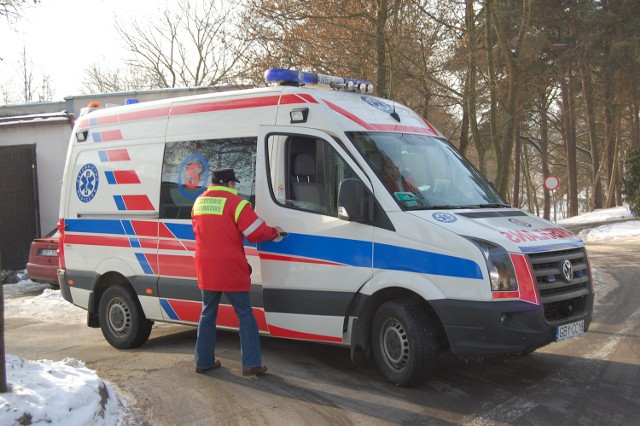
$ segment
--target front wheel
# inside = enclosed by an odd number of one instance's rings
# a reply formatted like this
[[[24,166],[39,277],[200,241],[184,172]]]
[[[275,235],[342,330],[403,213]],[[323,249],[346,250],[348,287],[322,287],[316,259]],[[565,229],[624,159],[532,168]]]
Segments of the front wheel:
[[[132,290],[126,287],[118,285],[115,285],[110,287],[105,291],[100,300],[99,311],[100,326],[106,340],[114,347],[120,349],[125,349],[137,347],[146,342],[150,334],[153,323],[146,318],[139,303],[135,294]]]
[[[379,369],[388,380],[397,385],[404,386],[418,385],[424,383],[432,374],[436,367],[439,352],[439,348],[436,328],[431,318],[418,303],[408,300],[394,300],[382,304],[377,310],[372,323],[372,339],[374,358]]]

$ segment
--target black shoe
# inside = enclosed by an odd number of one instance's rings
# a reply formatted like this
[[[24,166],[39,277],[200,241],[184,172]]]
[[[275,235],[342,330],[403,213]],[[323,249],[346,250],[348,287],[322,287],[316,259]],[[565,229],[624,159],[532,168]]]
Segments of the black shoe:
[[[261,366],[247,368],[243,367],[243,376],[250,376],[254,375],[258,376],[261,375],[266,374],[267,370],[267,366]]]
[[[196,367],[195,372],[199,374],[203,374],[211,370],[220,368],[221,366],[221,362],[218,360],[216,360],[212,366],[204,368],[198,367]]]

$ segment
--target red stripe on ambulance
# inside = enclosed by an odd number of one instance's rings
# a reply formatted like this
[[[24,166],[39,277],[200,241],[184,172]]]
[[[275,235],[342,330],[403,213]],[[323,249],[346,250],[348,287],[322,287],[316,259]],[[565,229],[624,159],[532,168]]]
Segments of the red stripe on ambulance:
[[[154,207],[149,199],[147,195],[122,195],[122,198],[125,204],[127,210],[154,210]]]
[[[281,96],[264,96],[254,98],[240,99],[201,103],[197,104],[172,106],[169,116],[198,113],[211,112],[224,110],[239,109],[273,106],[278,105]]]
[[[160,274],[166,276],[189,278],[196,279],[196,273],[194,260],[192,256],[164,254],[158,254],[158,259]]]
[[[269,331],[272,336],[277,337],[284,337],[288,338],[309,340],[318,341],[341,343],[344,341],[341,337],[328,336],[309,333],[302,332],[283,328],[279,327],[269,324]]]
[[[129,237],[102,236],[90,235],[66,234],[65,237],[64,244],[90,245],[95,246],[120,247],[131,247]]]
[[[129,161],[131,160],[127,149],[114,149],[112,150],[106,150],[105,152],[109,161]]]
[[[179,320],[198,324],[201,313],[202,306],[201,302],[167,299],[167,301],[177,316]],[[216,323],[217,326],[234,328],[239,328],[239,323],[232,306],[229,305],[219,304],[218,317]],[[268,332],[264,311],[253,307],[253,313],[260,331],[264,332]]]
[[[290,262],[308,263],[313,264],[318,264],[334,266],[345,266],[339,263],[319,260],[306,258],[289,256],[285,255],[279,255],[268,253],[259,253],[260,259],[265,260],[270,260]]]
[[[139,184],[141,183],[136,171],[132,170],[120,170],[118,171],[113,171],[113,174],[118,185],[119,184]]]

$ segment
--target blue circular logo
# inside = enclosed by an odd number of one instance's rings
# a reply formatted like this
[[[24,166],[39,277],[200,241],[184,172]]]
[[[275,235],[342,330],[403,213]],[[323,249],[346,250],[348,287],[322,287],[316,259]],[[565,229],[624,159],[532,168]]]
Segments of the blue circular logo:
[[[394,112],[394,107],[378,99],[368,96],[361,96],[361,99],[373,107],[378,109],[386,113],[390,114]]]
[[[195,199],[206,190],[209,184],[209,166],[204,156],[197,153],[186,156],[181,165],[178,174],[178,187],[181,194],[188,199]]]
[[[517,225],[523,226],[526,227],[531,227],[532,225],[522,220],[511,218],[510,217],[509,221]]]
[[[436,212],[432,214],[432,217],[436,220],[445,223],[452,223],[456,221],[457,221],[457,217],[451,214],[442,212]]]
[[[76,181],[76,193],[78,197],[82,202],[87,203],[93,199],[97,193],[99,181],[99,174],[97,169],[93,164],[89,163],[80,168]]]

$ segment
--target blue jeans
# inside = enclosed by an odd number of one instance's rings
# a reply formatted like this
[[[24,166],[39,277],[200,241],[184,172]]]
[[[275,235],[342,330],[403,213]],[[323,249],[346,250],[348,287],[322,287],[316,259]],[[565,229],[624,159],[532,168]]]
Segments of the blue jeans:
[[[256,321],[252,311],[249,292],[224,292],[233,307],[239,321],[241,347],[242,363],[244,368],[262,366],[259,333]],[[202,290],[202,297],[203,307],[198,327],[195,354],[195,368],[208,368],[214,365],[215,359],[216,325],[219,303],[223,292]]]

